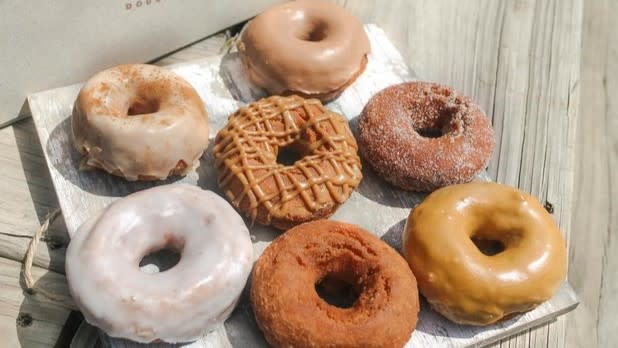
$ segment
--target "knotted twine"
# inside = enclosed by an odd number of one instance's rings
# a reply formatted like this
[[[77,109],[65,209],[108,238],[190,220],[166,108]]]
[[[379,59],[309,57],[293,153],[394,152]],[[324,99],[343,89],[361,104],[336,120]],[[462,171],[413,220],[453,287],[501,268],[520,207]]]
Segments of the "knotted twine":
[[[66,308],[73,309],[77,309],[68,294],[62,295],[55,294],[47,290],[40,286],[35,289],[34,282],[31,271],[35,254],[40,240],[43,239],[48,230],[50,225],[57,217],[61,215],[61,211],[57,208],[49,214],[44,222],[35,233],[30,242],[27,249],[23,260],[21,273],[23,281],[22,286],[24,291],[29,294],[40,294],[48,299],[61,305]]]

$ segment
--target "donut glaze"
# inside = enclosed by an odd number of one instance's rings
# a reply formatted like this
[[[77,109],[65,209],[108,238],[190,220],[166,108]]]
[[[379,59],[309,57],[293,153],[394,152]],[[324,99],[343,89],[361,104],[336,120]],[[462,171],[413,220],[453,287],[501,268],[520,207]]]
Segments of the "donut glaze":
[[[168,70],[151,65],[139,64],[129,64],[107,69],[93,76],[81,89],[74,106],[72,118],[72,131],[74,147],[83,155],[81,168],[100,168],[114,175],[120,176],[130,181],[164,179],[172,175],[184,175],[194,166],[199,164],[199,159],[207,147],[209,132],[208,118],[203,102],[193,87],[178,75]]]
[[[252,277],[251,300],[258,326],[263,332],[267,341],[274,347],[402,347],[409,339],[416,325],[419,305],[415,278],[404,260],[397,252],[375,236],[357,226],[334,221],[320,220],[299,225],[280,236],[267,247],[256,263]],[[350,308],[342,308],[329,304],[317,294],[316,285],[329,276],[352,285],[359,295]]]
[[[230,116],[227,124],[216,136],[213,149],[219,185],[230,202],[237,208],[258,223],[284,229],[308,221],[330,216],[341,204],[347,200],[362,178],[360,158],[357,153],[357,145],[345,118],[327,109],[316,99],[307,100],[297,96],[282,97],[274,96],[249,104]],[[287,147],[303,157],[291,165],[280,164],[276,161],[280,150]]]
[[[517,189],[495,183],[474,182],[446,187],[433,192],[410,213],[403,234],[403,253],[418,281],[419,289],[434,309],[454,322],[472,325],[488,325],[510,315],[530,310],[553,296],[565,278],[566,266],[566,253],[564,240],[554,221],[537,199]],[[504,250],[492,256],[482,253],[472,239],[483,241],[497,241],[503,246]]]
[[[428,192],[443,186],[468,182],[472,180],[476,174],[485,168],[491,156],[495,142],[492,128],[488,118],[472,100],[455,92],[451,88],[433,83],[416,81],[388,87],[376,94],[365,107],[360,117],[358,129],[358,138],[361,155],[378,174],[387,181],[403,189],[415,191]]]
[[[194,340],[223,322],[232,311],[244,287],[252,266],[253,251],[249,233],[242,219],[225,200],[212,192],[184,184],[173,184],[153,188],[132,194],[115,202],[85,222],[78,230],[68,246],[66,257],[66,274],[71,295],[87,321],[114,337],[120,337],[139,342],[151,342],[157,340],[173,343]],[[142,272],[139,267],[140,260],[146,255],[163,248],[172,248],[181,254],[180,261],[170,269],[157,273]]]
[[[335,98],[362,73],[367,61],[367,55],[370,51],[369,40],[360,22],[344,9],[335,4],[325,2],[300,0],[286,3],[273,7],[252,19],[242,34],[238,47],[245,74],[252,83],[267,90],[272,95],[296,94],[307,97],[314,97],[324,101]]]

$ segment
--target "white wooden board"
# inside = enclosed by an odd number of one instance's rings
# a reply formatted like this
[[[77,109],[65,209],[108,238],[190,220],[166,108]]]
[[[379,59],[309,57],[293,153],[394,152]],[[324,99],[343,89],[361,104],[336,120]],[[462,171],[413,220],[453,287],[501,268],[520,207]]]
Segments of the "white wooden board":
[[[99,171],[79,172],[78,167],[80,157],[70,143],[70,117],[73,103],[81,85],[73,85],[28,96],[30,107],[70,235],[87,217],[120,197],[162,183],[130,183]],[[423,301],[418,325],[406,347],[464,347],[484,345],[550,320],[576,307],[577,299],[571,287],[565,282],[555,297],[532,311],[493,326],[483,328],[455,325],[435,313]],[[237,54],[232,53],[168,67],[189,81],[199,92],[207,107],[211,125],[211,140],[225,123],[228,116],[242,105],[265,96],[262,91],[251,86],[244,79]],[[411,208],[422,200],[423,195],[398,190],[382,181],[365,166],[362,183],[351,197],[334,215],[331,219],[355,223],[374,233],[399,250],[401,231]],[[366,70],[341,96],[326,106],[349,118],[354,132],[358,115],[371,96],[386,86],[415,79],[415,75],[406,65],[397,49],[393,46],[380,28],[370,24],[365,27],[373,47]],[[217,330],[188,346],[195,347],[254,347],[267,346],[255,323],[246,295],[230,318]],[[202,158],[199,167],[185,177],[168,180],[163,183],[180,182],[194,184],[219,193],[211,147]],[[275,229],[250,225],[256,258],[279,232]],[[136,344],[103,336],[103,341],[107,346],[122,347]],[[483,173],[479,179],[487,179]]]

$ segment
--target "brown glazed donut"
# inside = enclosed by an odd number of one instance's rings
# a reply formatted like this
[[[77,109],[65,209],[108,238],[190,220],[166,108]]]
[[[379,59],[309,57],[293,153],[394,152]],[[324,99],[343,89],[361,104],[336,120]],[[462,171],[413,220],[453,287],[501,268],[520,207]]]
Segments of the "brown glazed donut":
[[[358,127],[360,152],[363,157],[378,174],[387,181],[403,189],[414,191],[428,192],[443,186],[471,181],[475,175],[485,168],[491,156],[495,141],[491,124],[481,109],[469,98],[461,95],[448,87],[428,82],[409,82],[388,87],[376,94],[368,103],[361,114]]]
[[[213,150],[218,177],[218,183],[228,199],[235,207],[249,216],[252,220],[264,225],[271,225],[280,229],[286,229],[297,224],[330,216],[341,204],[347,200],[362,178],[360,158],[357,153],[357,145],[345,118],[327,109],[316,99],[307,100],[297,96],[282,97],[274,96],[246,105],[230,116],[227,124],[216,136]],[[277,162],[278,153],[285,147],[303,157],[290,165],[284,165]]]
[[[404,259],[392,248],[372,234],[354,225],[334,221],[320,220],[297,226],[277,238],[265,250],[256,263],[250,292],[253,309],[257,323],[269,343],[275,347],[401,347],[409,340],[416,325],[419,308],[418,295],[415,279]],[[342,282],[353,288],[358,297],[348,309],[329,304],[319,296],[316,288],[321,281]]]
[[[83,87],[75,102],[72,117],[72,133],[74,146],[83,156],[80,168],[100,168],[111,174],[123,177],[129,181],[142,180],[162,180],[174,175],[183,175],[199,164],[199,160],[208,145],[209,132],[208,117],[205,107],[196,90],[185,80],[173,72],[153,65],[141,64],[128,64],[114,67],[95,74]]]
[[[336,4],[320,1],[300,0],[277,5],[260,14],[250,21],[240,38],[238,48],[244,72],[249,81],[275,95],[285,95],[294,94],[323,101],[334,99],[364,71],[370,49],[370,43],[361,23],[351,14]]]
[[[434,309],[454,322],[471,325],[488,325],[515,314],[530,310],[553,296],[565,278],[567,257],[564,240],[555,222],[535,197],[509,186],[486,182],[476,182],[445,187],[433,192],[410,213],[402,237],[403,253],[418,280],[419,289]],[[490,253],[483,251],[484,246],[498,243]]]

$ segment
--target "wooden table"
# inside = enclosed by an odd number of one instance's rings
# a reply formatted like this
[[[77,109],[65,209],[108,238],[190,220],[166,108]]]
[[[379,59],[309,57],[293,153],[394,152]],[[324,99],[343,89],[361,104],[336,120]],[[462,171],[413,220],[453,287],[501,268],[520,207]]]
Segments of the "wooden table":
[[[611,19],[618,16],[618,3],[604,0],[583,4],[581,0],[515,1],[396,0],[388,1],[338,1],[364,21],[378,23],[403,53],[409,65],[423,78],[448,84],[475,98],[493,120],[499,142],[488,172],[498,181],[519,187],[553,204],[555,217],[568,237],[569,251],[569,278],[582,300],[579,309],[553,322],[503,341],[498,345],[508,347],[608,346],[618,340],[618,321],[615,313],[618,306],[618,238],[618,101],[611,96],[618,96],[617,24]],[[44,161],[42,151],[31,120],[25,120],[0,131],[0,229],[0,346],[65,346],[80,319],[67,308],[38,294],[24,294],[20,287],[20,263],[30,239],[48,212],[59,206]],[[68,241],[62,219],[56,222],[35,256],[35,286],[66,297],[66,282],[63,275],[64,247]],[[167,64],[218,53],[224,45],[225,35],[217,35],[160,60],[157,64]]]

